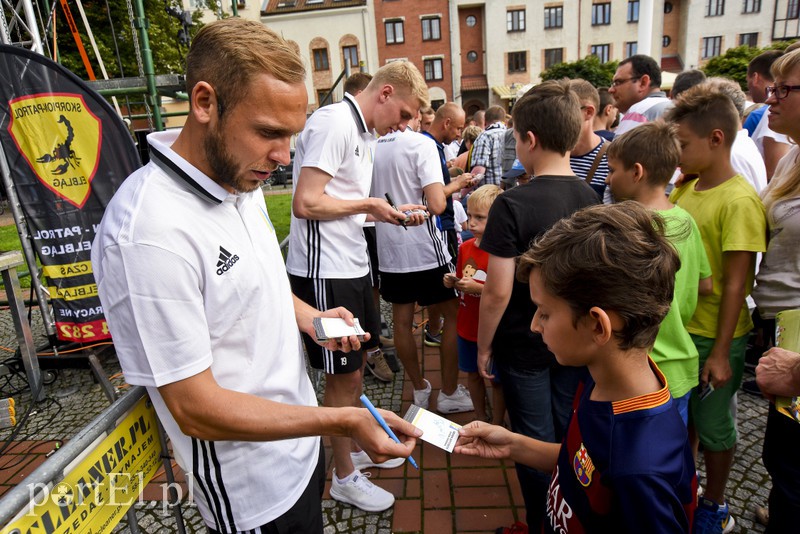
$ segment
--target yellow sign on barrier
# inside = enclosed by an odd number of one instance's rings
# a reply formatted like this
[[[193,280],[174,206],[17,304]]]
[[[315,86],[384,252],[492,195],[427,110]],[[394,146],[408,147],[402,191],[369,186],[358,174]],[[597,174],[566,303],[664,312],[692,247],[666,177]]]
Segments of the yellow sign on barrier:
[[[78,465],[73,467],[48,493],[38,492],[40,488],[30,487],[31,501],[25,511],[2,530],[0,534],[97,534],[110,533],[127,511],[136,501],[144,487],[154,476],[161,462],[161,447],[158,434],[156,415],[149,398],[145,396],[131,410],[115,430],[100,442]]]

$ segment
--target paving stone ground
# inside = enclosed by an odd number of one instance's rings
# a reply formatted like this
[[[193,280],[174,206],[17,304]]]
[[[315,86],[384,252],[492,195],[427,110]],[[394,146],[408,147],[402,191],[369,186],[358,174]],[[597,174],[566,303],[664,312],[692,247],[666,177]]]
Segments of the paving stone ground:
[[[89,370],[62,370],[47,390],[47,400],[34,406],[30,419],[16,440],[28,442],[36,442],[36,446],[46,448],[72,436],[109,405]],[[737,525],[734,532],[761,532],[764,528],[754,522],[753,509],[766,503],[770,482],[760,458],[768,403],[763,399],[740,392],[738,406],[740,439],[729,485],[729,500]],[[323,504],[326,534],[340,533],[389,534],[392,530],[392,510],[379,514],[365,513],[327,499]],[[148,533],[175,533],[175,523],[161,501],[146,501],[136,505],[138,523],[142,531]],[[403,377],[399,374],[393,383],[384,385],[369,375],[365,380],[365,390],[376,404],[396,411],[400,410],[403,385]],[[0,347],[16,348],[13,325],[9,313],[0,309]],[[188,532],[205,532],[196,508],[190,504],[183,510]],[[0,375],[0,397],[4,397],[11,389],[26,387],[23,380]],[[30,393],[23,392],[13,395],[18,403],[18,412],[23,413],[30,404]],[[45,341],[38,310],[33,311],[33,327],[39,343]],[[106,372],[110,377],[119,373],[119,363],[112,357],[102,361]],[[0,432],[0,448],[11,433],[7,430]],[[123,522],[117,527],[116,532],[130,532]],[[120,377],[113,379],[116,386],[125,387]],[[0,465],[0,478],[7,479],[1,475],[10,470]],[[702,484],[704,473],[702,461],[699,466]],[[322,381],[316,380],[318,391],[322,391]],[[384,317],[392,316],[384,307]]]

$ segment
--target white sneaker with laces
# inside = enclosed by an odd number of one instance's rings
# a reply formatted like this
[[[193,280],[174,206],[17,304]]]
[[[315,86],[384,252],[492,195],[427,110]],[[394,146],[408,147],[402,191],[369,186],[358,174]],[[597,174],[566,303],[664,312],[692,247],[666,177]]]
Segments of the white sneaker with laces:
[[[440,391],[437,398],[437,412],[448,414],[473,411],[474,407],[468,390],[460,383],[451,395],[447,395]]]
[[[360,471],[366,468],[377,467],[375,468],[388,469],[395,468],[400,466],[405,462],[405,458],[394,458],[381,463],[375,463],[364,450],[357,452],[351,452],[351,458],[354,468]]]
[[[423,379],[426,386],[424,390],[418,390],[414,389],[413,394],[414,404],[423,408],[427,409],[429,406],[429,401],[431,393],[431,385],[429,381],[425,379]]]
[[[330,492],[331,497],[336,500],[351,505],[368,512],[381,512],[393,506],[395,499],[393,495],[387,491],[373,484],[369,479],[370,473],[362,473],[358,470],[354,471],[352,479],[346,483],[341,483],[336,476],[336,471],[334,468]]]

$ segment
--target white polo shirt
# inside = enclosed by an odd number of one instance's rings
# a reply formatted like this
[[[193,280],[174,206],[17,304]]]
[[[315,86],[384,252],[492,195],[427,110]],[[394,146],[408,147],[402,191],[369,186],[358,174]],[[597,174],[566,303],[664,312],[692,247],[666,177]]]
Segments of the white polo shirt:
[[[253,529],[282,515],[294,505],[307,485],[318,460],[319,437],[268,442],[206,441],[184,435],[171,415],[157,388],[195,375],[210,368],[216,381],[225,388],[288,404],[317,406],[316,396],[307,375],[289,285],[276,238],[261,191],[237,195],[229,193],[171,150],[177,131],[149,134],[151,162],[128,177],[109,203],[92,246],[92,261],[100,298],[127,382],[146,387],[173,445],[179,465],[194,477],[194,496],[205,523],[217,530],[227,532]]]
[[[395,132],[377,140],[373,173],[373,196],[383,199],[387,191],[396,204],[425,204],[424,187],[435,183],[444,184],[439,154],[433,139],[409,129],[403,132]],[[447,264],[451,258],[447,250],[445,239],[435,222],[435,217],[430,217],[423,225],[405,228],[388,224],[376,224],[377,242],[380,272],[405,273],[433,269]]]
[[[345,94],[343,101],[319,109],[313,113],[297,140],[293,176],[293,190],[297,188],[300,179],[300,170],[304,167],[318,168],[333,177],[325,187],[325,194],[337,199],[356,200],[369,197],[373,163],[375,136],[367,128],[366,122],[357,103],[349,94]],[[342,279],[362,277],[369,273],[369,265],[366,244],[362,229],[367,214],[358,214],[331,220],[316,220],[298,219],[293,213],[291,219],[289,248],[286,264],[288,273],[301,277],[319,279]]]

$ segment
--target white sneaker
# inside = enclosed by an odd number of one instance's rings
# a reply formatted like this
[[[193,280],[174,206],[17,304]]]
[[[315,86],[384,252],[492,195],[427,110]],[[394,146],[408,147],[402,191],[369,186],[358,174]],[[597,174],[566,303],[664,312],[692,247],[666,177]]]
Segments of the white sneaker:
[[[463,385],[459,384],[456,389],[451,395],[447,395],[440,391],[437,398],[437,411],[448,414],[473,411],[474,407],[469,392]]]
[[[351,452],[350,456],[355,469],[360,471],[366,468],[377,467],[377,468],[388,469],[399,467],[405,462],[405,458],[394,458],[381,463],[375,463],[364,450],[357,452]]]
[[[414,389],[413,394],[414,404],[423,408],[427,409],[429,406],[429,400],[431,393],[431,385],[429,381],[423,378],[426,388],[422,390],[418,390]]]
[[[373,484],[369,479],[370,473],[362,473],[358,470],[354,471],[352,479],[346,483],[339,482],[336,476],[336,471],[334,468],[330,492],[331,497],[336,500],[351,505],[368,512],[381,512],[393,506],[395,499],[393,495],[387,491]]]

